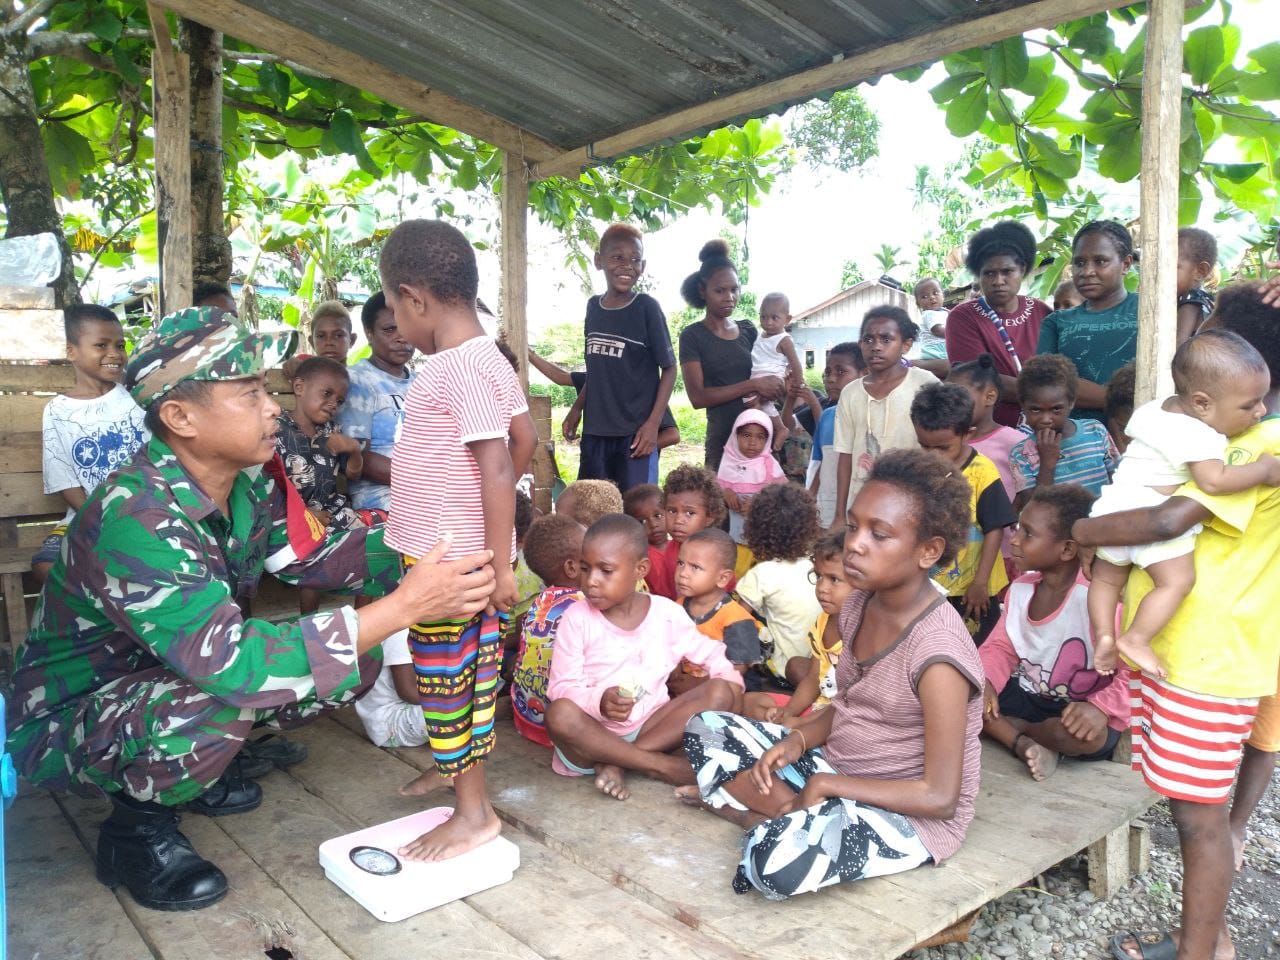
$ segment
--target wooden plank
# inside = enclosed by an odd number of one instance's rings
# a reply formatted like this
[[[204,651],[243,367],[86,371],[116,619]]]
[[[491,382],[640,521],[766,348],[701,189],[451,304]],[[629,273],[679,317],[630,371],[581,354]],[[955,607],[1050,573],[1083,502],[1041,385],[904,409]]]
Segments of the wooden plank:
[[[54,309],[56,304],[54,291],[51,287],[45,286],[39,287],[33,286],[0,284],[0,308],[9,309]]]
[[[29,623],[22,574],[6,573],[0,576],[0,591],[2,591],[5,610],[5,641],[11,662],[16,655],[18,645],[25,641],[28,631]]]
[[[521,848],[521,865],[512,882],[466,899],[466,903],[545,957],[570,959],[588,956],[607,956],[659,958],[701,958],[723,960],[754,955],[697,933],[672,916],[633,899],[615,885],[567,861],[524,834],[508,829],[504,834]],[[391,752],[372,747],[360,730],[349,730],[350,716],[344,722],[322,721],[296,733],[309,744],[309,761],[290,770],[290,774],[304,783],[307,788],[358,821],[374,823],[396,818],[427,806],[452,803],[450,791],[427,798],[404,799],[392,790],[370,791],[368,783],[392,785],[413,778],[417,767],[432,768],[429,752],[424,748]],[[396,755],[417,755],[415,768],[406,765]]]
[[[65,357],[66,351],[65,333],[62,312],[55,310],[16,310],[0,309],[0,358],[8,360],[51,360]]]
[[[75,373],[69,362],[65,360],[42,363],[30,363],[0,362],[0,393],[33,392],[64,393],[71,389],[75,381]]]
[[[0,473],[42,473],[43,437],[39,430],[15,432],[0,431]],[[4,407],[4,400],[0,398],[0,408]]]
[[[204,960],[213,956],[223,960],[260,960],[268,949],[282,948],[305,960],[347,960],[346,954],[339,950],[310,917],[210,818],[185,813],[180,827],[199,853],[217,865],[227,876],[229,891],[225,899],[214,906],[190,912],[166,913],[139,907],[123,886],[117,892],[119,900],[140,932],[163,960]],[[109,801],[66,797],[58,801],[75,825],[88,855],[96,849],[98,826],[110,811]]]
[[[160,8],[148,2],[148,12],[155,41],[152,60],[152,80],[157,223],[160,249],[160,276],[158,312],[161,316],[191,306],[193,294],[193,235],[191,211],[191,156],[189,56],[174,46],[166,13]]]
[[[289,897],[322,927],[327,936],[351,958],[419,957],[428,949],[431,955],[459,960],[492,960],[496,957],[541,960],[540,956],[463,902],[455,902],[395,924],[377,920],[326,878],[317,858],[318,846],[327,839],[388,819],[383,816],[348,817],[291,776],[275,774],[263,781],[265,801],[258,811],[220,819],[218,826],[288,893]],[[347,787],[369,800],[381,789],[394,796],[394,784],[358,780],[353,777]],[[313,757],[299,767],[316,771],[320,766]],[[423,808],[416,802],[403,811],[410,812]],[[353,758],[342,758],[343,765]]]
[[[1140,195],[1141,251],[1135,403],[1145,403],[1173,392],[1171,364],[1176,338],[1176,292],[1178,209],[1180,175],[1179,162],[1183,55],[1184,0],[1150,0],[1146,25],[1145,61],[1142,79],[1142,125]]]
[[[41,433],[42,429],[44,408],[53,397],[49,395],[18,394],[0,397],[0,433],[8,434],[12,433],[21,434]]]
[[[14,958],[82,958],[86,960],[151,960],[155,957],[115,895],[96,881],[92,860],[51,796],[45,792],[26,789],[6,814],[6,888],[9,923],[8,955]]]
[[[936,61],[951,53],[986,46],[1003,39],[1125,5],[1117,0],[1039,0],[979,17],[938,20],[926,32],[837,59],[814,68],[689,107],[640,124],[628,130],[563,153],[551,159],[537,158],[531,173],[538,179],[554,176],[575,176],[585,167],[636,152],[661,141],[685,137],[696,131],[717,127],[738,118],[782,111],[786,107],[834,90],[850,87],[859,82],[921,63]],[[1180,0],[1166,0],[1172,6]]]
[[[556,155],[561,149],[513,124],[446,94],[430,85],[403,75],[387,67],[352,54],[350,50],[323,40],[300,27],[238,0],[161,0],[162,5],[189,19],[251,43],[254,47],[288,59],[323,77],[331,77],[378,96],[405,109],[478,138],[501,149],[521,151],[527,158],[544,159]],[[395,37],[386,39],[389,44],[400,42]]]
[[[43,477],[37,473],[18,473],[14,474],[0,474],[0,517],[15,517],[38,516],[65,512],[65,503],[60,496],[51,496],[43,494]]]
[[[528,267],[528,229],[529,173],[523,153],[506,150],[502,154],[500,207],[500,313],[508,345],[517,359],[522,388],[527,395],[528,389],[527,275]]]

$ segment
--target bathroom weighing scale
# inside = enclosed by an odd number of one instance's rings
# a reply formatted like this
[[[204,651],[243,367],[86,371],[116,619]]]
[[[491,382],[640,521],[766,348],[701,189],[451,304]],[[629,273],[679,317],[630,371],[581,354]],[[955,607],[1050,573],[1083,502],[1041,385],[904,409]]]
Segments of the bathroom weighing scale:
[[[500,836],[460,856],[439,862],[410,861],[399,856],[396,850],[447,819],[454,811],[448,807],[438,807],[326,841],[319,848],[319,860],[328,878],[380,921],[395,922],[510,881],[519,863],[519,851],[515,844]]]

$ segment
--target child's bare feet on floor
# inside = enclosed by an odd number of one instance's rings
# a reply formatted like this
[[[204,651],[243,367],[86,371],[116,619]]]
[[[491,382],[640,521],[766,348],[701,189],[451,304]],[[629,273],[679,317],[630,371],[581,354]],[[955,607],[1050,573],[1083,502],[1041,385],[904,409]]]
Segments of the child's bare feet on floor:
[[[429,771],[421,774],[413,780],[399,788],[399,795],[404,796],[422,796],[433,792],[441,787],[446,786],[448,781],[434,771]]]
[[[611,764],[597,764],[594,782],[596,788],[606,795],[618,800],[625,800],[629,798],[630,792],[626,784],[625,773],[622,768]]]
[[[1148,642],[1126,633],[1122,635],[1116,642],[1116,647],[1121,654],[1144,672],[1161,679],[1166,677],[1167,673],[1160,661],[1153,651]]]
[[[1024,733],[1017,736],[1014,742],[1014,754],[1024,761],[1033,779],[1037,781],[1043,781],[1054,773],[1060,759],[1058,754],[1035,741],[1030,735]]]
[[[491,806],[486,805],[484,809],[473,815],[462,814],[456,811],[447,820],[400,849],[398,853],[407,859],[422,861],[441,861],[461,855],[486,843],[499,835],[501,824]]]

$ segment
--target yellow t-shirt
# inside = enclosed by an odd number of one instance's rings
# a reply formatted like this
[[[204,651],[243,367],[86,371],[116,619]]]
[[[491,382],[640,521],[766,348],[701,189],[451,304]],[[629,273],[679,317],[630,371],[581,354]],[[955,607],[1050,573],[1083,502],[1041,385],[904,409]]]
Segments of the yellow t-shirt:
[[[819,693],[813,704],[813,710],[829,705],[836,691],[835,680],[836,669],[842,650],[843,641],[838,639],[832,647],[828,648],[822,640],[830,617],[824,610],[818,617],[809,632],[808,639],[812,656],[816,659],[820,672]]]
[[[1276,603],[1280,593],[1280,488],[1260,486],[1235,494],[1210,496],[1188,482],[1176,494],[1193,499],[1214,514],[1197,538],[1194,553],[1197,582],[1170,622],[1154,639],[1152,649],[1169,670],[1168,682],[1193,692],[1222,697],[1263,697],[1275,692],[1280,661],[1280,634],[1274,624]],[[1231,441],[1224,459],[1228,465],[1252,462],[1265,452],[1280,456],[1280,419],[1262,422]],[[1151,589],[1151,580],[1143,570],[1132,568],[1126,592],[1126,627],[1140,599]]]
[[[991,460],[974,450],[961,472],[971,489],[970,522],[965,544],[960,548],[954,561],[946,567],[934,569],[934,580],[942,586],[950,597],[962,597],[974,581],[981,559],[984,535],[991,530],[1004,529],[1016,523],[1016,517],[997,468]],[[1010,583],[1002,557],[997,553],[989,578],[986,596],[994,597]]]

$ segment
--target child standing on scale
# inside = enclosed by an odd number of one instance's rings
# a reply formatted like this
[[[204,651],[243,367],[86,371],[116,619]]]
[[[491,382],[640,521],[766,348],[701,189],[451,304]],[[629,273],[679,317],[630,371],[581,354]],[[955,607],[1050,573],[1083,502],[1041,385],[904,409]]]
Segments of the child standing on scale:
[[[1024,438],[1025,433],[994,421],[994,410],[999,399],[1000,377],[993,355],[982,353],[974,360],[957,364],[951,367],[947,382],[957,384],[968,390],[974,402],[974,409],[969,444],[993,463],[998,471],[1007,496],[1012,504],[1017,492],[1010,463],[1011,449]],[[1011,550],[1012,528],[1006,528],[1001,550],[1007,570],[1012,577],[1012,555]]]
[[[911,400],[919,389],[938,380],[932,374],[918,367],[903,365],[902,361],[917,336],[917,327],[904,310],[891,306],[878,306],[868,311],[863,320],[860,344],[868,369],[867,375],[843,389],[836,413],[834,448],[838,455],[835,518],[841,517],[860,488],[876,458],[887,450],[902,448],[913,449],[919,446],[909,416]]]
[[[815,585],[815,596],[822,610],[809,631],[808,640],[811,654],[807,671],[791,696],[760,691],[746,694],[744,714],[752,718],[791,727],[802,717],[828,706],[836,693],[836,671],[842,647],[842,643],[836,621],[831,616],[837,615],[852,591],[843,569],[844,530],[834,533],[828,533],[815,544],[809,581]]]
[[[45,495],[60,495],[68,508],[65,516],[44,541],[32,559],[32,569],[38,583],[42,583],[58,557],[68,524],[87,498],[110,473],[128,463],[148,438],[143,411],[121,384],[125,363],[126,338],[118,317],[106,307],[86,303],[64,309],[66,352],[76,379],[71,390],[50,400],[42,412],[43,484]]]
[[[763,410],[750,409],[743,412],[736,420],[724,450],[717,476],[729,514],[729,533],[735,542],[742,542],[745,516],[752,500],[767,484],[787,482],[780,465],[771,453],[772,422]]]
[[[440,221],[410,220],[395,227],[382,248],[379,267],[388,305],[403,336],[427,355],[410,388],[402,430],[391,467],[391,509],[385,541],[411,564],[447,538],[446,558],[463,557],[487,547],[497,577],[489,609],[463,622],[419,623],[409,630],[419,694],[438,773],[454,780],[456,808],[451,818],[399,850],[408,859],[436,861],[456,856],[497,837],[501,827],[487,796],[483,761],[494,745],[493,723],[501,652],[498,618],[518,599],[515,576],[515,484],[533,455],[536,433],[516,374],[481,326],[475,308],[479,274],[473,249],[462,232]]]
[[[793,383],[803,379],[803,372],[792,339],[785,330],[791,319],[788,299],[784,293],[771,292],[761,300],[759,317],[761,332],[751,349],[751,378],[776,377],[783,379],[789,378]],[[745,397],[744,402],[756,403],[772,424],[772,437],[771,450],[780,450],[790,432],[783,423],[778,406],[774,402],[753,397]]]
[[[971,395],[957,384],[936,384],[919,391],[912,403],[911,418],[922,448],[939,454],[960,470],[971,491],[968,538],[957,551],[953,562],[935,572],[935,579],[946,591],[949,601],[962,615],[975,642],[981,646],[1000,614],[999,594],[1009,582],[1000,554],[1004,533],[1017,519],[995,465],[968,444],[973,405]]]
[[[548,747],[552,745],[544,722],[549,701],[548,684],[557,630],[561,614],[583,597],[579,584],[579,562],[585,529],[572,518],[564,515],[551,515],[538,518],[531,527],[525,541],[525,558],[530,568],[546,585],[534,600],[523,620],[512,683],[513,720],[518,732],[530,740]]]
[[[867,369],[860,347],[855,342],[843,342],[829,349],[823,375],[823,387],[827,395],[827,406],[819,411],[813,437],[811,459],[806,478],[806,483],[817,504],[820,527],[825,530],[831,528],[837,516],[836,504],[838,457],[834,450],[834,441],[836,410],[839,398],[846,387],[855,380],[865,376]]]
[[[930,583],[930,569],[947,564],[964,540],[970,494],[964,482],[940,458],[920,451],[896,450],[878,458],[848,513],[843,567],[854,591],[839,612],[843,650],[837,666],[837,693],[830,708],[812,713],[788,728],[723,713],[705,713],[691,719],[684,743],[698,787],[676,791],[680,798],[702,803],[748,831],[733,888],[742,894],[753,887],[775,900],[849,881],[905,871],[931,861],[940,863],[959,849],[973,816],[979,781],[983,672],[977,653],[958,616]]]
[[[1029,435],[1014,446],[1010,453],[1010,465],[1017,491],[1014,504],[1020,511],[1035,486],[1063,483],[1078,483],[1096,495],[1108,481],[1120,455],[1102,423],[1092,418],[1072,419],[1070,414],[1076,401],[1077,374],[1073,362],[1062,355],[1050,354],[1033,357],[1027,361],[1018,377],[1018,394]]]
[[[725,516],[726,507],[721,489],[714,474],[705,468],[685,463],[668,473],[663,487],[666,528],[671,539],[660,549],[650,545],[648,552],[649,561],[645,581],[650,592],[672,600],[676,600],[675,575],[680,547],[689,536],[701,530],[720,525]]]
[[[676,588],[679,601],[699,632],[724,645],[727,657],[741,675],[763,659],[759,625],[750,612],[726,590],[733,578],[737,554],[736,544],[723,530],[712,528],[700,531],[690,536],[681,547],[677,561]],[[674,697],[706,680],[707,670],[683,659],[668,680],[668,691]]]
[[[1265,416],[1264,400],[1270,388],[1270,372],[1260,353],[1235,332],[1213,328],[1184,342],[1175,352],[1172,368],[1176,395],[1147,403],[1133,412],[1126,429],[1131,441],[1110,485],[1104,487],[1092,514],[1096,516],[1160,505],[1190,478],[1207,495],[1239,493],[1257,485],[1280,486],[1280,460],[1266,453],[1250,463],[1227,465],[1224,460],[1230,439],[1250,428]],[[1096,666],[1104,674],[1115,668],[1118,653],[1142,670],[1162,679],[1167,673],[1150,646],[1152,638],[1165,627],[1196,582],[1193,552],[1198,527],[1174,539],[1135,547],[1099,547],[1091,572],[1089,608],[1097,643]],[[1125,633],[1115,638],[1114,617],[1132,565],[1143,568],[1155,585],[1140,602]]]
[[[1061,754],[1083,760],[1108,759],[1129,721],[1128,679],[1123,670],[1115,678],[1100,675],[1096,668],[1095,634],[1090,631],[1087,596],[1088,582],[1081,569],[1080,546],[1070,535],[1074,521],[1087,517],[1095,496],[1077,484],[1037,487],[1021,514],[1014,540],[1016,561],[1020,574],[1010,587],[1000,620],[979,652],[986,676],[983,732],[1022,759],[1034,780],[1043,780],[1055,771]]]
[[[664,314],[655,299],[634,289],[645,269],[642,233],[631,225],[613,224],[603,232],[594,263],[604,274],[608,290],[588,301],[585,320],[586,384],[583,389],[586,432],[582,435],[579,479],[605,479],[613,481],[622,492],[649,480],[649,463],[675,380],[675,359]]]
[[[812,569],[808,555],[818,534],[816,508],[807,491],[793,484],[773,484],[763,489],[753,501],[744,532],[747,545],[758,562],[738,581],[737,596],[763,625],[761,636],[769,655],[762,668],[772,684],[792,691],[809,670],[808,631],[821,611],[808,577]]]
[[[743,681],[725,655],[725,646],[700,633],[676,602],[636,591],[635,586],[648,570],[647,539],[640,524],[625,515],[611,515],[600,520],[585,533],[580,564],[580,585],[587,602],[574,604],[561,615],[548,685],[551,702],[545,721],[554,745],[553,770],[565,776],[594,776],[596,788],[619,801],[629,797],[624,771],[638,771],[673,784],[693,783],[693,774],[685,757],[673,754],[681,745],[684,728],[690,717],[704,710],[730,710],[739,699]],[[707,670],[711,679],[670,700],[666,680],[683,659]]]
[[[1176,290],[1178,298],[1177,325],[1177,343],[1180,344],[1199,331],[1200,327],[1213,311],[1214,299],[1212,294],[1203,289],[1203,284],[1212,277],[1217,261],[1217,244],[1214,236],[1203,229],[1187,227],[1178,231],[1178,257],[1176,277]]]

